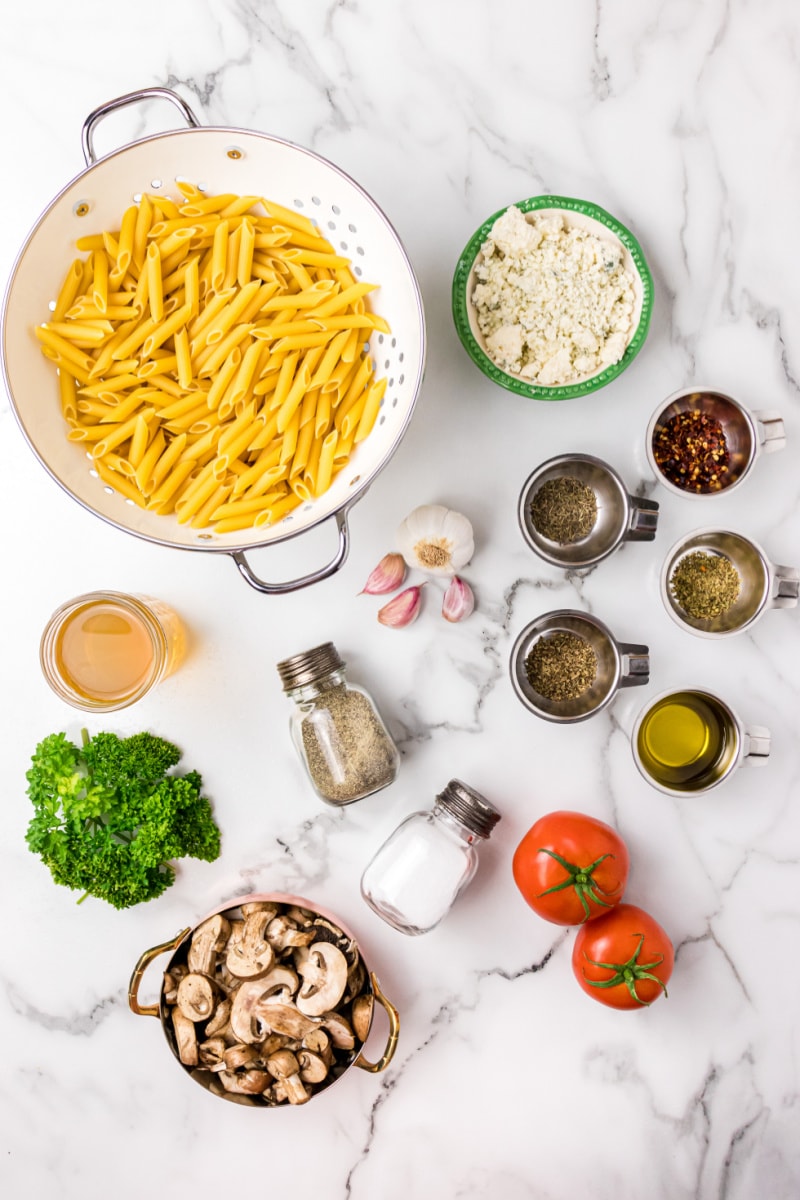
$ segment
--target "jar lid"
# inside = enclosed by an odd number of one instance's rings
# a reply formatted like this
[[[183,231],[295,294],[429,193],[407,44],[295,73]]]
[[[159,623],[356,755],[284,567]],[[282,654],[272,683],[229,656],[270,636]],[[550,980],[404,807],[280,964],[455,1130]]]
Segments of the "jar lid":
[[[277,667],[285,692],[314,682],[335,671],[343,668],[345,664],[332,642],[327,642],[310,650],[293,656],[278,663]]]
[[[502,816],[481,794],[455,778],[449,782],[437,797],[437,803],[447,810],[475,834],[488,839],[494,827]]]

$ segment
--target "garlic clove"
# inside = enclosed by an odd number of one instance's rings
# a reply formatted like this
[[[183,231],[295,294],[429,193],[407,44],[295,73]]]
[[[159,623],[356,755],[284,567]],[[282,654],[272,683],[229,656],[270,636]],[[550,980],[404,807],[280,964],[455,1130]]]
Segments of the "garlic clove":
[[[377,615],[378,621],[383,625],[394,628],[402,628],[413,622],[418,615],[421,605],[421,589],[426,585],[408,587],[380,609]]]
[[[464,515],[441,505],[425,505],[415,509],[398,528],[396,539],[399,548],[407,564],[431,574],[450,575],[469,562],[474,552],[474,542],[472,525]]]
[[[394,591],[403,583],[406,573],[406,566],[402,555],[398,553],[389,553],[384,556],[378,565],[370,574],[360,594],[368,594],[372,595],[383,594]]]
[[[456,623],[470,616],[474,609],[475,604],[473,591],[467,583],[457,576],[453,576],[444,596],[442,608],[442,616],[450,622]]]

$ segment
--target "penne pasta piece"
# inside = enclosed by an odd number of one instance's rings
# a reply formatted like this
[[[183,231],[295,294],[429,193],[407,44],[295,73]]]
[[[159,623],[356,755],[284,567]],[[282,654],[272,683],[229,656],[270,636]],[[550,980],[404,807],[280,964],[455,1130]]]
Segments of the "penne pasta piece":
[[[338,440],[338,432],[333,429],[324,439],[321,444],[316,482],[314,493],[317,497],[325,493],[330,485],[332,480],[336,445]]]
[[[110,468],[110,466],[101,459],[94,462],[94,468],[102,480],[119,493],[141,507],[145,507],[145,499],[139,491],[132,480]]]
[[[161,263],[161,255],[158,245],[152,243],[147,247],[146,266],[148,281],[148,297],[150,314],[154,322],[162,322],[164,315],[164,302]]]
[[[354,443],[357,444],[369,434],[374,424],[386,389],[387,381],[383,378],[375,383],[370,387],[354,438]]]
[[[83,276],[83,263],[79,260],[75,260],[71,265],[63,282],[58,294],[52,316],[52,321],[61,321],[80,293]]]

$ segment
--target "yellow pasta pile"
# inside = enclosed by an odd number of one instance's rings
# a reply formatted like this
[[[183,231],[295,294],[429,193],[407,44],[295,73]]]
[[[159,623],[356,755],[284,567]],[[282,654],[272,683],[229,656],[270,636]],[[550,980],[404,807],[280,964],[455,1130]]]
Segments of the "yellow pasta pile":
[[[119,230],[80,238],[76,247],[89,255],[72,263],[49,321],[35,328],[43,353],[57,365],[62,409],[70,440],[85,443],[100,477],[122,495],[157,513],[175,513],[179,523],[225,532],[274,524],[300,503],[321,495],[375,422],[387,380],[376,380],[364,344],[373,331],[390,332],[385,320],[367,311],[364,298],[376,285],[355,280],[348,259],[337,254],[309,219],[259,196],[207,195],[189,184],[178,183],[185,202],[179,205],[164,196],[145,195],[124,213]]]

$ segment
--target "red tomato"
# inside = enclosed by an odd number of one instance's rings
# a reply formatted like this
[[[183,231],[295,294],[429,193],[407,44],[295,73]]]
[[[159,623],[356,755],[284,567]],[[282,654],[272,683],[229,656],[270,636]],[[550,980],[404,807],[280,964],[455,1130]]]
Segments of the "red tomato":
[[[610,912],[587,924],[578,932],[573,949],[572,962],[574,974],[584,991],[602,1004],[619,1009],[636,1009],[647,1006],[661,995],[667,995],[666,986],[674,966],[674,953],[672,943],[662,927],[645,911],[634,905],[621,903]]]
[[[524,898],[539,916],[556,924],[574,925],[595,919],[621,901],[628,876],[629,857],[626,845],[614,829],[601,821],[578,812],[557,811],[541,817],[523,838],[514,854],[512,868],[515,881]]]

